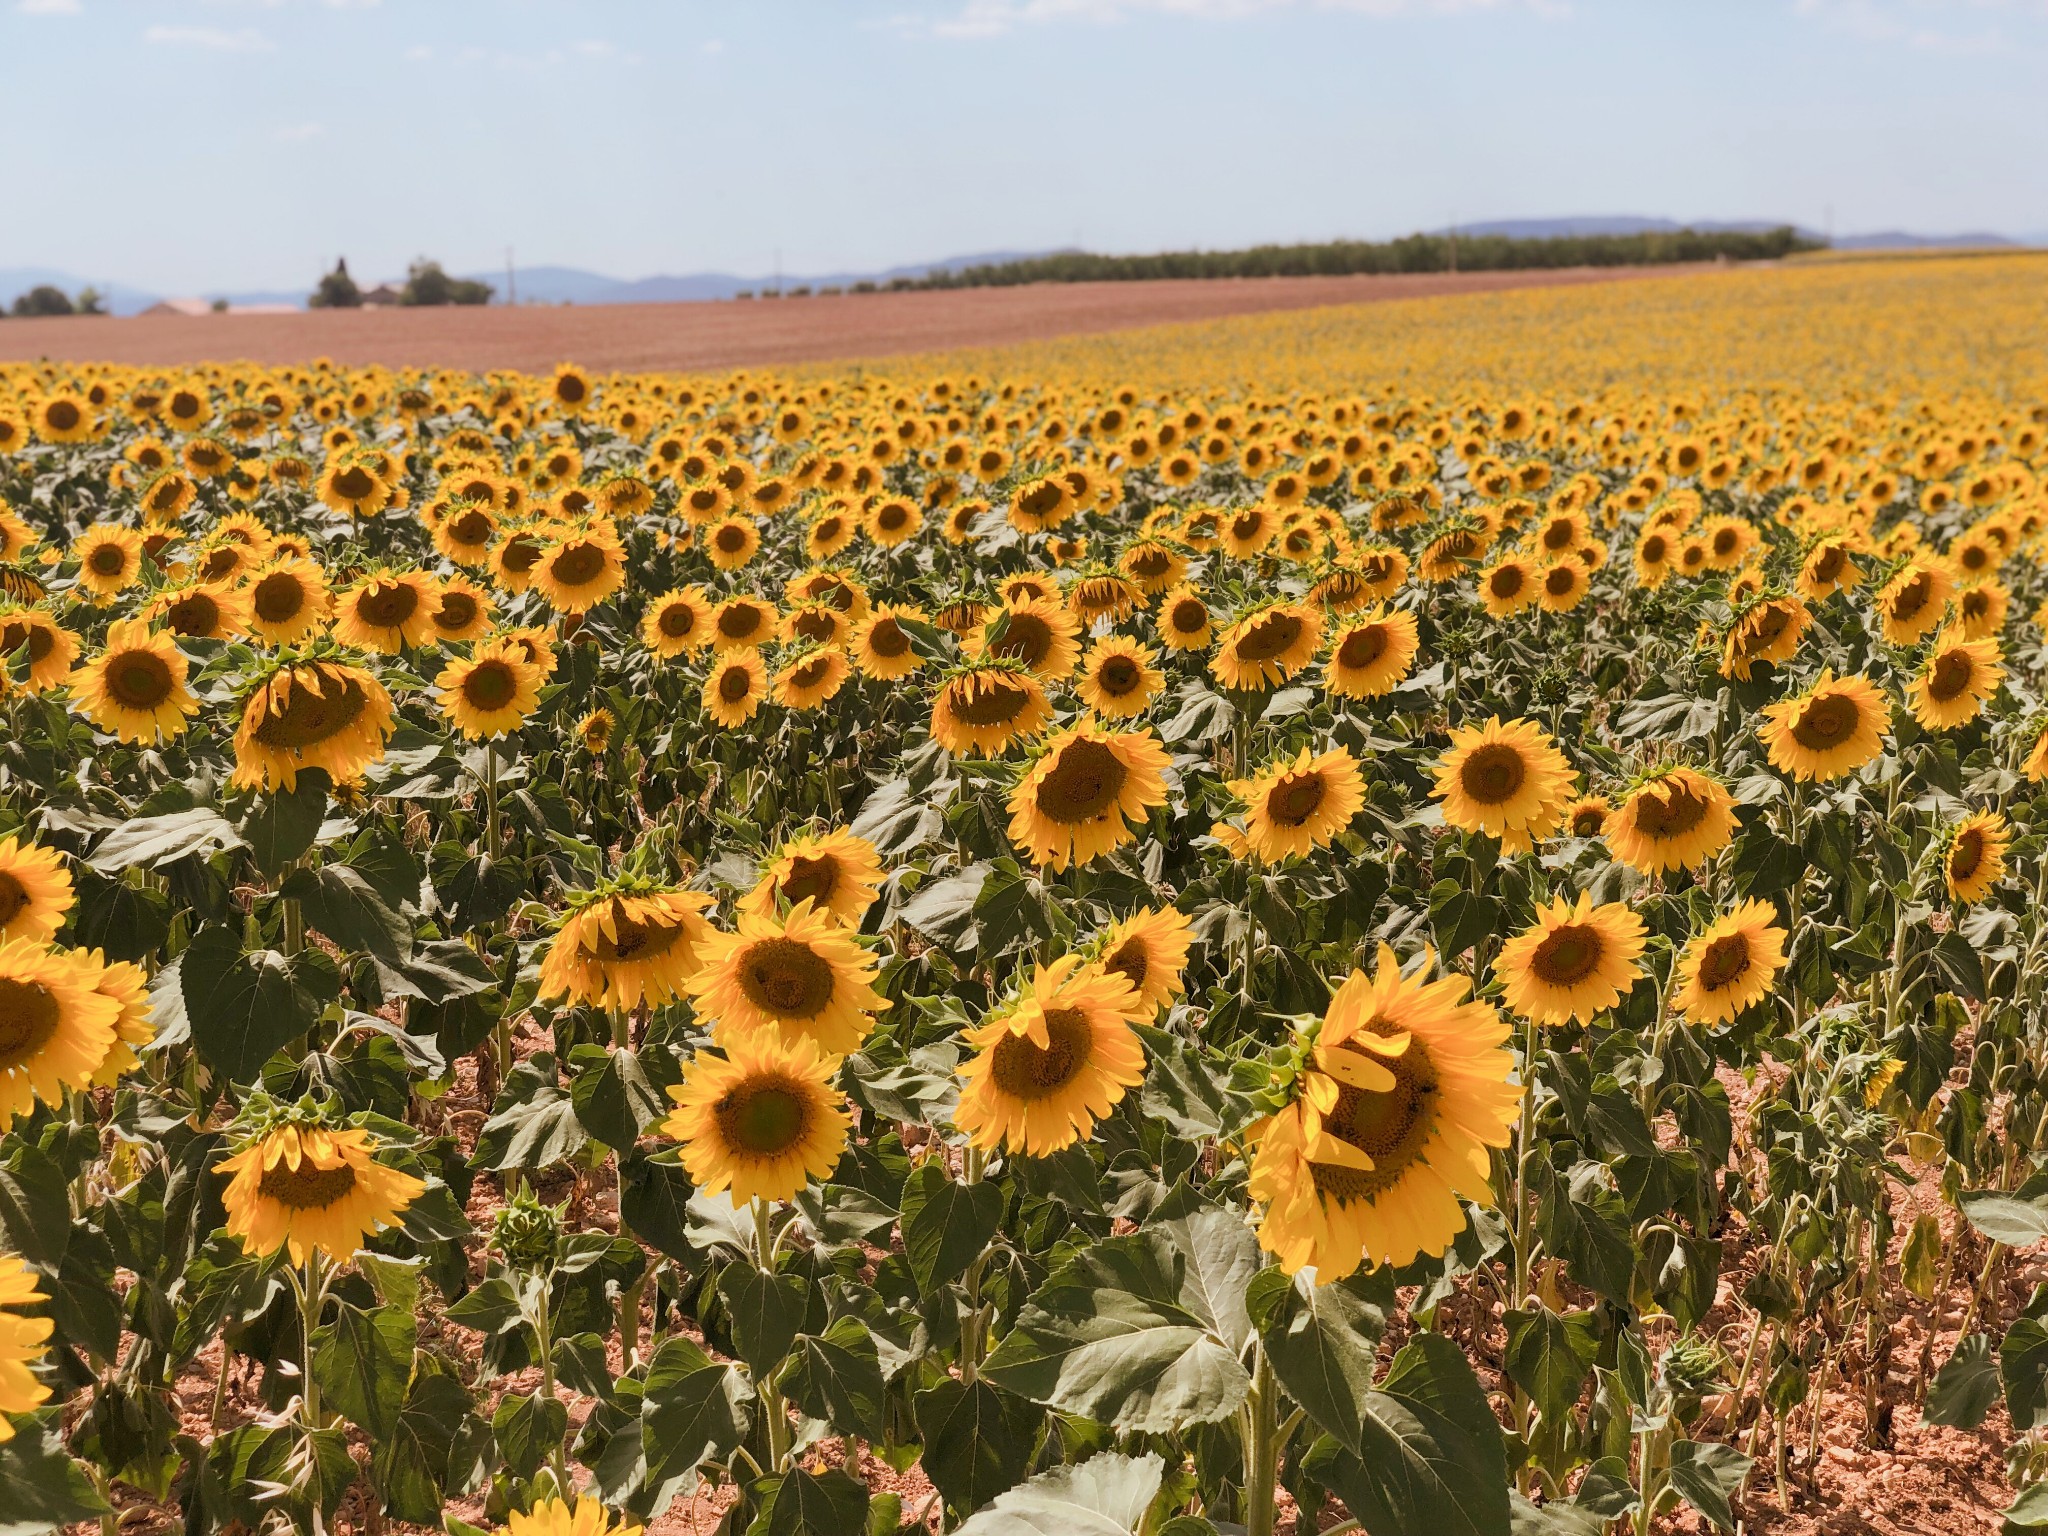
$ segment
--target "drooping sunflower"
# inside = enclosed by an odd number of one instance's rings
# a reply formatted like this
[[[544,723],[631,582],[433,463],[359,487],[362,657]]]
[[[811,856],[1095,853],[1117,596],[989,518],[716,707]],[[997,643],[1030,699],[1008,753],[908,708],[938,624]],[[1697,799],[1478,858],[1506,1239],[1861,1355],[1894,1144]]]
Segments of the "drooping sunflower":
[[[1097,1119],[1108,1114],[1145,1075],[1144,1047],[1130,1025],[1149,1019],[1155,1010],[1126,978],[1069,955],[1038,968],[1022,996],[961,1036],[974,1053],[959,1068],[964,1083],[953,1121],[976,1148],[1049,1156],[1091,1135]]]
[[[321,632],[332,615],[334,602],[324,570],[309,558],[289,554],[254,572],[245,594],[248,605],[246,623],[250,632],[270,644],[280,646],[301,644]]]
[[[138,531],[114,525],[97,524],[85,530],[71,545],[71,554],[79,563],[79,585],[99,597],[112,597],[139,580],[143,548],[143,535]]]
[[[756,884],[737,906],[741,913],[771,916],[784,906],[810,899],[815,910],[856,929],[879,893],[885,872],[873,843],[846,830],[837,831],[802,834],[786,840],[763,864]]]
[[[706,678],[700,697],[706,715],[719,726],[730,729],[743,725],[757,713],[768,692],[769,681],[766,667],[757,649],[726,651],[715,659]]]
[[[50,1299],[39,1289],[39,1276],[22,1258],[0,1254],[0,1444],[12,1438],[16,1431],[7,1416],[31,1412],[50,1398],[52,1389],[37,1379],[30,1368],[47,1353],[47,1343],[55,1327],[53,1318],[24,1316],[19,1309],[43,1304]]]
[[[60,853],[10,835],[0,843],[0,940],[46,942],[55,936],[76,902],[72,879]]]
[[[368,1130],[289,1120],[261,1132],[215,1167],[230,1178],[221,1196],[227,1215],[227,1229],[251,1255],[262,1256],[287,1246],[293,1264],[303,1265],[315,1250],[338,1263],[349,1260],[373,1232],[399,1224],[403,1211],[426,1190],[422,1179],[376,1161],[378,1145]]]
[[[1891,705],[1873,684],[1861,676],[1837,679],[1827,670],[1806,691],[1768,706],[1758,733],[1772,766],[1801,780],[1829,781],[1850,774],[1880,754],[1890,729]]]
[[[1140,714],[1165,685],[1164,673],[1153,665],[1158,655],[1152,648],[1124,635],[1109,634],[1096,641],[1084,658],[1077,690],[1083,702],[1098,716],[1107,719],[1126,719]]]
[[[2005,674],[2000,647],[1996,638],[1969,640],[1953,633],[1938,638],[1919,672],[1905,689],[1913,718],[1926,730],[1948,730],[1967,724],[1977,716],[1985,701],[1997,693]]]
[[[844,651],[836,647],[805,647],[779,666],[771,686],[772,697],[782,707],[793,710],[816,708],[832,699],[852,676],[852,665]]]
[[[334,637],[344,645],[393,655],[425,643],[432,637],[433,578],[422,572],[379,571],[363,576],[337,597]]]
[[[1946,885],[1950,898],[1962,904],[1983,901],[2005,876],[2006,852],[2011,842],[2011,829],[2002,813],[1994,810],[1976,813],[1961,821],[1949,835],[1943,861]]]
[[[1697,1025],[1727,1022],[1770,994],[1776,978],[1786,965],[1787,932],[1776,925],[1776,913],[1768,903],[1751,898],[1719,918],[1694,936],[1676,962],[1671,1005]]]
[[[1145,908],[1113,924],[1102,937],[1098,963],[1103,970],[1122,977],[1137,989],[1150,1017],[1184,991],[1183,976],[1193,935],[1190,921],[1176,910]]]
[[[1587,1022],[1604,1009],[1614,1007],[1645,973],[1637,961],[1645,949],[1647,929],[1641,917],[1620,902],[1594,906],[1589,893],[1581,892],[1575,904],[1563,895],[1536,909],[1533,925],[1507,941],[1494,968],[1502,979],[1504,1000],[1510,1009],[1540,1024]]]
[[[1338,697],[1365,699],[1383,697],[1407,678],[1419,649],[1418,625],[1414,614],[1379,605],[1342,625],[1335,634],[1325,676],[1325,688]]]
[[[1313,757],[1305,746],[1293,760],[1282,759],[1254,778],[1230,781],[1229,788],[1247,808],[1245,835],[1251,852],[1267,863],[1305,855],[1315,848],[1329,846],[1365,804],[1365,782],[1358,762],[1347,749],[1339,745]]]
[[[1049,597],[1010,602],[990,616],[970,639],[966,650],[977,660],[1016,660],[1041,680],[1056,681],[1070,676],[1080,657],[1080,625],[1068,608]]]
[[[881,604],[865,617],[854,621],[849,640],[852,655],[863,675],[882,680],[895,680],[914,674],[925,664],[902,625],[906,621],[921,623],[927,621],[922,611],[906,605]]]
[[[1861,583],[1864,574],[1853,557],[1854,550],[1849,540],[1839,537],[1824,537],[1816,540],[1808,550],[1800,570],[1796,585],[1798,591],[1809,603],[1818,603],[1834,592],[1850,590]]]
[[[520,647],[499,643],[479,646],[468,660],[450,659],[436,679],[437,704],[464,739],[481,740],[516,731],[538,706],[542,675]]]
[[[1547,732],[1534,722],[1519,720],[1504,725],[1496,715],[1483,726],[1453,728],[1450,748],[1437,760],[1432,798],[1442,799],[1444,822],[1462,831],[1518,840],[1547,836],[1560,820],[1564,804],[1572,797],[1575,774]]]
[[[689,977],[695,973],[714,931],[705,915],[713,901],[704,893],[638,883],[601,888],[576,902],[562,918],[540,968],[539,996],[544,1001],[564,1000],[577,1005],[622,1011],[667,1003],[680,995]]]
[[[1796,596],[1780,596],[1751,602],[1727,631],[1720,671],[1722,676],[1748,680],[1756,663],[1780,664],[1793,656],[1812,616],[1804,601]]]
[[[1509,1079],[1515,1062],[1505,1045],[1510,1029],[1491,1005],[1467,998],[1469,981],[1453,974],[1432,982],[1402,975],[1392,950],[1382,945],[1373,977],[1355,970],[1335,992],[1294,1088],[1294,1098],[1259,1131],[1248,1191],[1263,1207],[1258,1240],[1290,1272],[1312,1267],[1319,1285],[1338,1280],[1365,1263],[1402,1265],[1423,1254],[1441,1254],[1467,1225],[1460,1197],[1491,1203],[1491,1150],[1508,1146],[1523,1089]]]
[[[1642,874],[1655,875],[1673,869],[1695,869],[1726,847],[1733,838],[1736,824],[1733,797],[1719,781],[1690,767],[1676,766],[1655,772],[1630,791],[1605,817],[1602,834],[1617,858]]]
[[[1181,583],[1170,590],[1161,601],[1156,620],[1161,642],[1169,649],[1183,654],[1207,649],[1213,637],[1212,619],[1208,607],[1197,589],[1190,584]]]
[[[291,661],[264,674],[245,696],[241,722],[234,739],[236,766],[231,782],[238,788],[293,789],[300,768],[324,768],[336,783],[353,778],[382,757],[396,722],[391,698],[379,679],[362,668],[332,660]]]
[[[0,1125],[28,1112],[38,1099],[53,1106],[62,1103],[65,1088],[85,1088],[115,1042],[120,1003],[95,991],[99,970],[80,952],[53,949],[29,938],[0,939]]]
[[[875,960],[838,921],[807,898],[796,903],[785,916],[739,914],[737,933],[715,934],[705,943],[702,964],[686,986],[698,1013],[714,1025],[721,1043],[768,1035],[789,1042],[806,1038],[822,1053],[838,1057],[855,1050],[890,1002],[871,985],[878,974]]]
[[[664,1119],[661,1130],[681,1143],[682,1162],[699,1190],[709,1195],[729,1190],[733,1203],[790,1200],[813,1180],[827,1179],[846,1150],[851,1122],[844,1095],[832,1085],[838,1057],[821,1055],[811,1039],[800,1037],[786,1041],[771,1033],[723,1039],[721,1056],[700,1050],[685,1071],[684,1081],[667,1089],[677,1107]]]
[[[66,683],[80,649],[80,638],[41,608],[9,606],[0,609],[0,658],[11,658],[18,652],[26,651],[27,671],[23,686],[30,693],[42,693]],[[5,677],[5,669],[0,667],[0,679]]]
[[[1209,666],[1212,672],[1225,687],[1261,692],[1293,678],[1314,657],[1321,641],[1321,613],[1305,605],[1285,602],[1268,606],[1240,618],[1221,635]]]
[[[110,626],[105,649],[71,675],[71,689],[76,704],[95,725],[124,741],[140,743],[172,738],[182,733],[201,705],[188,686],[189,663],[168,633],[152,634],[140,620],[122,620]]]
[[[1904,646],[1916,643],[1939,626],[1954,590],[1954,579],[1940,564],[1910,561],[1876,594],[1875,603],[1883,636],[1890,643]]]
[[[984,666],[961,671],[946,679],[934,698],[930,735],[955,756],[1000,754],[1014,741],[1036,734],[1051,718],[1052,710],[1041,683],[1019,664]]]
[[[1150,810],[1167,802],[1164,774],[1170,759],[1153,731],[1113,732],[1083,721],[1051,737],[1010,798],[1009,839],[1037,865],[1057,872],[1086,862],[1134,839],[1133,819],[1142,824]]]

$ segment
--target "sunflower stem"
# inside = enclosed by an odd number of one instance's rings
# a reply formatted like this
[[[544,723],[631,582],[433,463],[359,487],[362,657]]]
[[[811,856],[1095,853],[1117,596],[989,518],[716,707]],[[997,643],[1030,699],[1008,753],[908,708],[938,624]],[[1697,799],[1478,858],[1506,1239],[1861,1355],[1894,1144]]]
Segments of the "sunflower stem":
[[[967,1307],[960,1344],[961,1379],[968,1384],[976,1382],[984,1356],[986,1340],[981,1293],[981,1279],[987,1256],[985,1251],[976,1256],[965,1277]],[[980,1183],[984,1175],[986,1155],[983,1150],[970,1144],[965,1150],[963,1158],[962,1182],[969,1187]]]
[[[320,1252],[317,1248],[307,1252],[302,1275],[297,1271],[289,1271],[300,1303],[302,1333],[301,1378],[302,1419],[309,1430],[322,1427],[323,1420],[314,1368],[314,1339],[324,1305],[328,1281],[327,1272]]]
[[[485,842],[488,855],[494,863],[502,856],[499,810],[498,767],[494,742],[487,740],[484,745],[485,759],[484,789],[485,807]]]
[[[1245,1523],[1248,1536],[1274,1536],[1279,1453],[1277,1380],[1262,1342],[1255,1341],[1253,1379],[1247,1402],[1250,1426],[1246,1455]]]
[[[789,1452],[790,1429],[786,1407],[776,1386],[774,1371],[769,1371],[755,1384],[760,1397],[770,1465],[766,1470],[770,1476],[785,1470]],[[772,1278],[775,1274],[774,1241],[770,1206],[766,1200],[758,1197],[753,1200],[757,1263],[764,1274]]]
[[[1538,1036],[1538,1026],[1533,1016],[1524,1020],[1521,1073],[1522,1087],[1515,1179],[1514,1307],[1519,1310],[1527,1304],[1533,1260],[1535,1213],[1529,1174],[1535,1136],[1534,1067]]]

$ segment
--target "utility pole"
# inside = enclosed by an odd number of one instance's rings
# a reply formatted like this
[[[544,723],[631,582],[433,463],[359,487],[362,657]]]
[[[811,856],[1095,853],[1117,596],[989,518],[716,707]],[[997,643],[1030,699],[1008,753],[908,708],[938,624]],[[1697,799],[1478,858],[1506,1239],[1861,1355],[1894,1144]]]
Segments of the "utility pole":
[[[507,306],[516,305],[516,284],[513,247],[507,245],[506,251]]]

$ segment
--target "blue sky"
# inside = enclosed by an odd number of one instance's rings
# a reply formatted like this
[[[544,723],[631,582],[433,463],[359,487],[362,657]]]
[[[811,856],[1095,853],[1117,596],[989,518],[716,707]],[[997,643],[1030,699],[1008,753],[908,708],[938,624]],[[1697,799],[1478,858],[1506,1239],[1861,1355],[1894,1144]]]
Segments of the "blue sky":
[[[804,273],[867,268],[984,250],[1082,245],[1107,252],[1399,233],[1456,220],[1589,213],[1792,219],[1838,229],[2048,231],[2048,0],[749,0],[0,0],[0,267],[43,265],[168,292],[304,286],[339,253],[364,277],[394,276],[422,252],[457,270],[498,267],[509,244],[522,264],[567,263],[623,277],[708,270]]]

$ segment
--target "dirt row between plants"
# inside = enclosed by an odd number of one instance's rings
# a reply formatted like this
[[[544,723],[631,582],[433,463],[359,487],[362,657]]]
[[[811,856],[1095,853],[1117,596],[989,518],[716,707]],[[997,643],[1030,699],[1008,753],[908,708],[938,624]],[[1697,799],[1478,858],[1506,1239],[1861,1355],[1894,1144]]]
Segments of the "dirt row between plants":
[[[0,322],[0,360],[46,360],[174,366],[206,360],[242,360],[274,365],[327,357],[340,364],[536,370],[570,359],[595,369],[694,371],[885,356],[1012,343],[1246,314],[1535,287],[1566,286],[1715,269],[1704,265],[1470,273],[1082,283],[667,304],[360,310],[261,315],[11,318]]]

